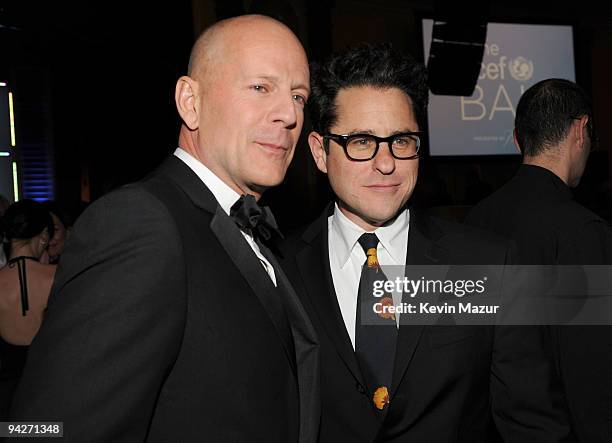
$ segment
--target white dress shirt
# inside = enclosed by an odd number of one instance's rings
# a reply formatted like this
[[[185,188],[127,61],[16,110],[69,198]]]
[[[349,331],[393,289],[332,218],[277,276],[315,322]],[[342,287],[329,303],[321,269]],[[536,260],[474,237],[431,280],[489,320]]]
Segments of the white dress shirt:
[[[359,237],[367,232],[347,218],[336,204],[334,212],[328,219],[328,234],[330,267],[334,286],[338,302],[348,334],[355,349],[355,328],[357,305],[357,298],[362,267],[366,259],[366,255],[358,241]],[[381,266],[392,265],[404,266],[406,261],[409,225],[409,212],[406,208],[390,224],[377,228],[374,232],[379,240],[377,251],[378,260]],[[396,321],[399,326],[399,315],[396,313]],[[398,303],[394,296],[394,303]]]
[[[213,194],[219,204],[226,214],[230,215],[230,210],[233,205],[241,196],[231,188],[203,164],[181,148],[177,148],[173,154],[181,160],[194,171],[206,186]],[[251,235],[241,230],[241,232],[269,275],[274,285],[277,286],[274,268],[262,254],[259,247]]]

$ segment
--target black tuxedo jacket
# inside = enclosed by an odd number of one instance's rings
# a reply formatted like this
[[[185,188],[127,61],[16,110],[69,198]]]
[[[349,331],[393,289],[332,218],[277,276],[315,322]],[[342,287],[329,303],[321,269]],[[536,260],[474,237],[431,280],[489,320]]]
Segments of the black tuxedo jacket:
[[[127,186],[97,201],[79,218],[61,263],[43,327],[31,347],[28,362],[11,410],[15,420],[64,422],[64,440],[79,442],[180,442],[199,441],[222,442],[314,442],[320,417],[318,366],[318,347],[315,331],[278,263],[273,260],[279,288],[275,287],[243,236],[196,174],[178,158],[171,156],[156,172],[138,184]]]
[[[317,330],[321,351],[321,371],[322,413],[320,442],[487,442],[492,418],[508,442],[561,442],[568,433],[562,413],[556,409],[553,386],[550,378],[551,366],[542,354],[542,334],[532,328],[496,328],[485,326],[400,326],[389,409],[383,421],[375,412],[343,321],[334,288],[329,262],[328,237],[328,217],[332,205],[301,234],[289,238],[284,246],[283,264]],[[502,264],[508,261],[510,252],[505,243],[485,233],[441,220],[435,220],[411,211],[407,257],[407,265],[466,264]]]
[[[497,233],[515,242],[519,255],[519,263],[530,265],[591,265],[612,264],[612,244],[610,230],[606,222],[595,214],[573,201],[571,191],[565,183],[549,170],[536,166],[522,165],[515,177],[495,193],[475,206],[465,219],[468,223]],[[581,442],[612,442],[612,326],[567,326],[551,328],[556,343],[554,348],[558,373],[562,378],[574,432]]]

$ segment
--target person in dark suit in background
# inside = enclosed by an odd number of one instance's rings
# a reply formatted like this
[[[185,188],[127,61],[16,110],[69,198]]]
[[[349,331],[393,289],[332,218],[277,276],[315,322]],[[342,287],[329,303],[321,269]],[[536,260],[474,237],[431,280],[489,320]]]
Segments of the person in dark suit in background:
[[[560,79],[548,79],[535,84],[523,94],[517,105],[514,134],[515,143],[523,153],[523,163],[514,177],[500,189],[474,207],[466,219],[467,223],[493,231],[515,241],[519,255],[519,263],[529,265],[599,265],[611,263],[610,228],[604,220],[573,200],[571,189],[577,185],[582,177],[590,150],[595,141],[590,100],[584,90],[571,81]],[[612,327],[574,326],[561,326],[552,328],[555,344],[556,364],[562,378],[574,432],[582,442],[612,442]]]
[[[309,94],[309,71],[305,52],[295,35],[281,23],[265,16],[242,16],[217,23],[202,34],[192,50],[188,74],[176,82],[176,105],[182,121],[177,150],[150,176],[98,200],[79,218],[65,250],[43,327],[34,343],[11,412],[13,420],[64,422],[64,441],[114,442],[127,441],[175,442],[202,441],[227,442],[314,442],[319,428],[318,349],[315,332],[290,284],[264,242],[275,232],[275,224],[267,208],[259,208],[255,202],[267,188],[280,184],[291,160],[302,127],[304,106]]]
[[[379,264],[395,266],[465,264],[505,264],[511,253],[504,241],[480,231],[424,215],[407,205],[417,181],[419,151],[428,95],[425,67],[406,54],[400,54],[388,45],[362,45],[333,56],[325,63],[312,68],[312,93],[309,106],[314,129],[307,137],[316,166],[328,177],[336,198],[310,226],[285,242],[283,263],[317,330],[321,349],[322,416],[320,442],[487,442],[492,418],[507,442],[563,442],[569,431],[562,412],[556,409],[549,361],[542,355],[544,337],[535,329],[495,328],[491,326],[413,325],[402,324],[402,313],[385,325],[369,325],[360,318],[368,313],[360,288],[373,271],[381,276]]]

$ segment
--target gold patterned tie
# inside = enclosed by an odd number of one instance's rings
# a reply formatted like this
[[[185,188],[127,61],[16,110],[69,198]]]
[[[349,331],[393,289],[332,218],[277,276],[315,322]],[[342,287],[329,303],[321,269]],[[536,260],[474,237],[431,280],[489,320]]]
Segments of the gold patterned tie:
[[[377,281],[381,287],[387,279],[380,266],[377,255],[378,237],[372,233],[366,233],[360,237],[359,242],[367,256],[362,269],[359,287],[356,322],[355,345],[355,353],[370,393],[374,407],[379,411],[383,411],[389,403],[389,389],[391,385],[397,338],[397,328],[394,314],[375,312],[375,304],[379,303],[383,306],[393,304],[392,294],[385,294],[381,297],[374,297],[374,285]]]

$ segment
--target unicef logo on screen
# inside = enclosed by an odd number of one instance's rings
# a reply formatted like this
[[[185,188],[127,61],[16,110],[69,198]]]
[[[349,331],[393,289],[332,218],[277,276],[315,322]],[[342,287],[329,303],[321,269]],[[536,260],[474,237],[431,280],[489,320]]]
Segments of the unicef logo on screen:
[[[515,80],[520,81],[526,81],[532,78],[533,72],[533,62],[523,57],[520,56],[510,61],[509,70],[511,75]]]

